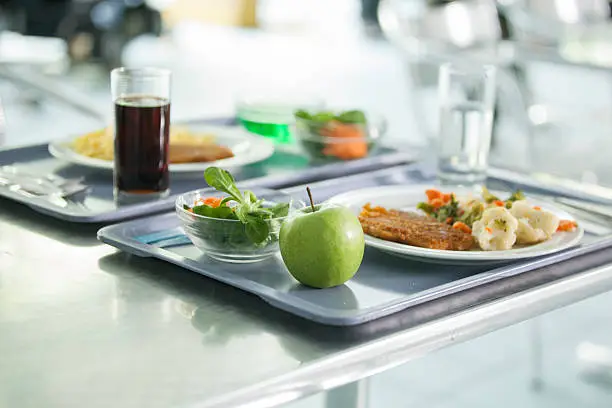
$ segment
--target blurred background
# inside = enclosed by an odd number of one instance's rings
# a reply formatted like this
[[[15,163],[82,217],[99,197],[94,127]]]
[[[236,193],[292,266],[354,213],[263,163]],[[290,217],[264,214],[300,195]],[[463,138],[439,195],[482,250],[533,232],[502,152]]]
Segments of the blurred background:
[[[4,145],[16,145],[46,141],[90,130],[106,123],[110,113],[109,70],[118,66],[157,66],[171,68],[174,74],[172,120],[235,116],[236,99],[245,94],[270,95],[278,94],[317,95],[329,104],[377,111],[389,120],[389,144],[406,149],[426,148],[437,129],[436,83],[438,66],[445,61],[493,63],[503,69],[498,91],[493,156],[496,165],[561,174],[582,181],[612,183],[611,169],[605,144],[610,144],[612,89],[609,70],[612,65],[611,1],[603,0],[164,0],[0,0],[0,88],[5,120]]]

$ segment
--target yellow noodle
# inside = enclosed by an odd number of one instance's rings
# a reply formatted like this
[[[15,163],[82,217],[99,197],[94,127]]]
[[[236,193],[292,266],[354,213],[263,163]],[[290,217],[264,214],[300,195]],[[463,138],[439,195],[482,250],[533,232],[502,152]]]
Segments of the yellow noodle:
[[[113,161],[114,152],[113,133],[111,128],[105,128],[79,136],[73,141],[71,146],[74,151],[82,155],[103,160]],[[176,126],[170,129],[170,145],[202,145],[215,143],[215,136],[211,134],[197,133],[191,131],[187,128]]]

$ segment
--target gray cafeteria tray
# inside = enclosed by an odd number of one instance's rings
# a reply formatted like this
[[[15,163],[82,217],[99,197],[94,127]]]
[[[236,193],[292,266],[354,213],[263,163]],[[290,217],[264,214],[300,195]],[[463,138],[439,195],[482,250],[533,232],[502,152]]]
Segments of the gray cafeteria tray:
[[[373,320],[433,300],[505,278],[516,276],[532,270],[612,246],[612,229],[604,227],[591,231],[587,228],[583,240],[579,246],[556,254],[540,258],[493,265],[461,266],[426,263],[393,256],[372,248],[367,248],[362,265],[354,278],[344,285],[328,289],[313,289],[300,285],[287,272],[280,258],[276,258],[253,264],[229,264],[210,259],[191,244],[161,248],[139,242],[136,237],[176,228],[180,223],[174,212],[106,227],[97,232],[101,241],[138,256],[158,258],[257,295],[272,306],[322,324],[340,326],[350,326]],[[325,200],[337,194],[355,189],[380,185],[421,183],[432,180],[422,172],[420,166],[395,167],[365,174],[345,177],[311,184],[312,194],[319,200]],[[522,187],[506,180],[490,179],[490,188],[515,188]],[[282,190],[301,199],[306,199],[303,186]]]
[[[53,217],[72,222],[89,223],[112,222],[158,213],[172,209],[177,195],[192,190],[206,187],[202,172],[171,175],[171,195],[163,199],[127,205],[119,205],[113,198],[112,172],[62,162],[49,154],[46,143],[22,147],[0,149],[0,165],[14,165],[25,172],[43,175],[49,174],[69,178],[84,177],[84,183],[91,187],[89,192],[71,199],[53,198],[29,198],[0,184],[0,196],[28,205],[35,210]],[[397,151],[389,148],[382,147],[365,159],[343,162],[311,161],[301,155],[277,149],[273,156],[262,162],[248,165],[232,172],[241,185],[277,188],[379,169],[413,161],[415,156],[409,153]],[[213,119],[187,123],[234,124],[232,119]]]

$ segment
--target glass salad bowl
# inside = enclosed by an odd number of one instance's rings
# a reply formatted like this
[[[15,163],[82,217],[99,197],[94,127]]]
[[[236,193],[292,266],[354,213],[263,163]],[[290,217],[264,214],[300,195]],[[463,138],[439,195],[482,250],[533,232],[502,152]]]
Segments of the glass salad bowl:
[[[387,124],[385,119],[378,115],[356,111],[344,111],[337,110],[310,114],[304,111],[296,112],[295,136],[305,153],[312,159],[322,159],[338,161],[360,159],[366,157],[376,150],[382,137],[386,134]]]
[[[195,246],[207,255],[216,260],[235,263],[246,263],[257,262],[273,256],[279,252],[279,235],[280,229],[287,216],[262,220],[267,229],[261,241],[255,242],[247,231],[247,227],[241,221],[236,219],[218,218],[194,213],[188,210],[200,200],[212,197],[223,199],[229,195],[214,190],[210,188],[206,188],[182,194],[176,200],[175,209],[185,233]],[[258,198],[263,200],[263,208],[270,208],[279,203],[289,203],[288,216],[298,209],[303,207],[304,203],[293,198],[289,195],[282,192],[260,188],[251,190]],[[232,207],[231,201],[228,205]]]

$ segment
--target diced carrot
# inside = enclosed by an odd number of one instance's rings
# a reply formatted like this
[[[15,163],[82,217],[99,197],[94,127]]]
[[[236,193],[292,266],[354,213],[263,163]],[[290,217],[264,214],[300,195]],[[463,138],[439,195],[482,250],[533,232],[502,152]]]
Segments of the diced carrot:
[[[431,200],[442,198],[443,194],[439,191],[435,189],[429,189],[425,191],[425,193],[427,197],[429,202],[433,201]]]
[[[491,233],[493,232],[491,228],[487,227],[485,229],[486,232]]]
[[[567,220],[561,220],[558,227],[557,231],[560,232],[567,232],[572,231],[577,227],[577,223],[575,221]]]
[[[501,207],[505,206],[504,202],[500,200],[496,200],[492,203],[496,206]]]
[[[448,193],[446,194],[442,194],[442,196],[441,197],[444,203],[449,203],[451,201],[452,193]]]
[[[541,210],[541,207],[537,206],[534,206],[533,209],[535,210],[539,210],[537,211]]]
[[[193,209],[192,208],[188,208],[187,211],[193,213]]]
[[[213,197],[208,197],[206,198],[199,198],[194,204],[194,206],[203,205],[207,205],[215,208],[220,206],[222,199],[223,198]]]
[[[328,144],[323,148],[322,153],[326,156],[331,156],[336,157],[343,160],[349,160],[362,158],[367,156],[368,151],[366,143],[356,142],[355,143],[335,144]]]
[[[431,199],[430,204],[435,208],[439,208],[444,205],[444,203],[441,198],[436,198],[432,200]]]
[[[213,197],[209,197],[204,200],[204,204],[209,205],[207,206],[213,207],[215,208],[220,206],[222,199],[223,198]]]
[[[453,224],[452,228],[455,229],[462,231],[469,234],[470,233],[472,232],[471,228],[463,222],[458,221]]]
[[[354,141],[340,142],[330,140],[325,146],[322,151],[323,155],[337,157],[344,160],[356,159],[365,157],[368,153],[368,147],[364,137],[364,133],[360,127],[350,124],[344,124],[340,122],[333,121],[320,130],[320,135],[331,138],[343,138],[354,139]]]

